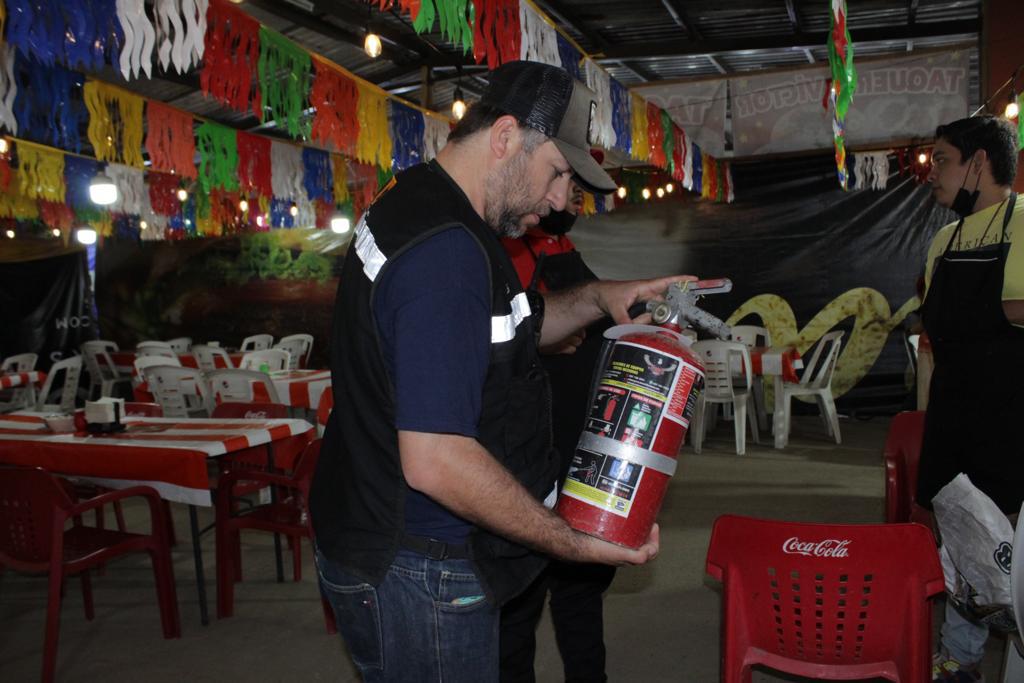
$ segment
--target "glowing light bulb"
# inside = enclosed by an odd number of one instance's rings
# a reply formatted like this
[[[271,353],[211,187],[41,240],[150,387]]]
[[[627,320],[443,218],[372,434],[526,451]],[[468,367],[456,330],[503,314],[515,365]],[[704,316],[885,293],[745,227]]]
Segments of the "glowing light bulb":
[[[249,208],[249,202],[244,198],[239,201],[239,210],[243,212],[247,212]]]
[[[0,138],[0,154],[6,154],[9,150],[9,144],[7,138]]]
[[[668,193],[672,193],[674,190],[674,184],[670,182],[668,183],[667,183],[665,187],[665,191]]]
[[[140,230],[144,230],[148,229],[148,225],[147,221],[143,220],[141,220],[139,224],[140,228]]]
[[[13,229],[10,229],[6,230],[5,235],[9,238],[13,239],[15,236],[15,232]]]
[[[1007,105],[1004,114],[1006,118],[1016,118],[1019,113],[1019,106],[1015,100],[1011,99],[1011,100]]]
[[[89,187],[89,192],[90,198],[95,204],[102,205],[108,205],[113,203],[117,200],[118,194],[117,187],[111,179],[107,176],[102,174],[98,174],[91,181]]]
[[[382,43],[380,37],[375,33],[368,31],[364,40],[364,52],[371,58],[378,58],[382,52]]]
[[[90,228],[81,228],[76,233],[76,238],[78,242],[84,245],[93,245],[97,240],[97,235],[96,231]]]
[[[258,217],[257,215],[256,222],[257,226],[262,227],[264,226],[264,219],[263,215],[259,215]]]
[[[665,192],[664,188],[660,187],[659,186],[656,190],[656,194],[658,198],[662,198],[665,196]]]
[[[467,106],[460,86],[456,86],[453,96],[452,113],[456,120],[460,120],[465,114]]]
[[[643,199],[647,200],[651,198],[651,193],[650,189],[645,187],[641,192]]]
[[[350,231],[351,225],[349,218],[339,213],[335,213],[330,220],[330,227],[332,231],[337,234],[344,234]]]
[[[921,152],[918,156],[918,160],[920,164],[924,164],[927,162],[928,158],[927,154],[925,152]]]
[[[61,229],[55,228],[51,231],[51,234],[55,237],[61,237],[62,234],[60,230]]]
[[[620,186],[617,191],[617,194],[619,198],[624,199],[627,195],[627,188],[624,186]]]
[[[289,212],[292,217],[297,217],[299,213],[299,209],[297,205],[293,203],[289,209]]]
[[[186,189],[180,188],[177,192],[177,197],[182,203],[188,199],[188,193]]]

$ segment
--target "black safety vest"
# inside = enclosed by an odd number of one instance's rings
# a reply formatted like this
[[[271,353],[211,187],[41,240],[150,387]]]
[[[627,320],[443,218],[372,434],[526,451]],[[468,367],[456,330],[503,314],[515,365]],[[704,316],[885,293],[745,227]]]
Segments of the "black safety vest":
[[[491,333],[490,360],[483,392],[477,440],[540,501],[553,490],[559,462],[551,446],[550,401],[547,377],[537,358],[538,323],[498,238],[474,210],[467,197],[436,162],[415,166],[396,176],[393,185],[376,200],[360,221],[344,264],[335,305],[331,352],[332,386],[335,400],[310,495],[311,516],[319,550],[342,568],[376,586],[383,579],[397,551],[404,524],[405,483],[401,468],[395,424],[394,385],[386,370],[372,306],[376,283],[405,250],[446,229],[463,228],[476,240],[489,265],[491,292]],[[547,559],[516,544],[476,528],[469,535],[469,553],[489,599],[500,605],[526,587],[545,566]]]

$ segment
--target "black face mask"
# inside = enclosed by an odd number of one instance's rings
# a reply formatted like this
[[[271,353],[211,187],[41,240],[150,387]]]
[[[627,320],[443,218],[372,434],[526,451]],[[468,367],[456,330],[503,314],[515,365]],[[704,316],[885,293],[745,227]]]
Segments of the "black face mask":
[[[970,172],[970,166],[965,176],[962,185],[955,196],[952,204],[950,208],[961,218],[965,218],[972,213],[980,193],[978,186],[980,182],[980,173],[977,178],[973,192],[968,192],[965,188],[968,176]]]
[[[577,216],[567,211],[552,211],[545,216],[541,217],[538,227],[544,232],[548,234],[558,236],[566,234],[572,227],[576,220]]]

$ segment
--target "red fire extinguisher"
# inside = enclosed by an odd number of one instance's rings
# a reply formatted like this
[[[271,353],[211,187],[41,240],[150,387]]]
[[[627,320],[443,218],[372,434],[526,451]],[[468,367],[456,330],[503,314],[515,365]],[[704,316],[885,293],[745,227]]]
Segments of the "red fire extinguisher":
[[[605,332],[605,346],[592,384],[590,409],[557,504],[557,512],[576,530],[631,548],[639,548],[649,534],[677,464],[676,459],[704,384],[704,369],[699,357],[690,350],[690,340],[680,333],[681,324],[699,318],[698,323],[719,335],[728,333],[728,326],[693,305],[700,294],[729,291],[732,283],[728,279],[672,285],[665,301],[650,306],[656,325],[619,325]]]

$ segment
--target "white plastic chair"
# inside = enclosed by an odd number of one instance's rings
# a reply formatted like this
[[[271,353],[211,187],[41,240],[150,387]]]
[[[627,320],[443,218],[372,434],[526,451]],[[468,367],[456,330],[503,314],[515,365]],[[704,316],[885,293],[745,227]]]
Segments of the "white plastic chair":
[[[273,348],[287,348],[296,358],[297,367],[309,367],[309,363],[314,342],[314,338],[312,334],[302,333],[298,333],[282,337]],[[295,341],[302,341],[301,349],[299,354],[295,354],[286,344],[290,344]]]
[[[180,337],[178,338],[171,339],[166,342],[176,353],[181,354],[188,353],[192,347],[192,339],[189,337]]]
[[[731,327],[730,340],[743,343],[750,349],[758,347],[772,347],[770,334],[765,327],[750,325],[738,325]],[[752,388],[759,429],[768,429],[768,417],[764,393],[764,384],[761,376],[754,374]]]
[[[147,368],[159,366],[182,367],[180,360],[177,356],[172,357],[159,356],[155,355],[153,356],[137,356],[133,364],[135,371],[132,378],[132,383],[133,387],[137,387],[145,381],[145,372]]]
[[[698,341],[698,333],[694,330],[690,328],[685,328],[680,330],[679,334],[689,339],[691,343]]]
[[[93,398],[95,390],[99,389],[99,397],[108,397],[113,395],[115,386],[119,384],[130,384],[131,377],[120,374],[109,353],[118,351],[119,347],[115,342],[104,340],[85,341],[81,346],[82,355],[90,377],[89,397]]]
[[[290,355],[288,351],[281,349],[269,349],[258,351],[251,351],[244,354],[239,365],[239,369],[254,370],[259,370],[262,365],[266,364],[270,371],[283,370],[288,369],[290,365]]]
[[[286,351],[289,355],[288,369],[295,370],[299,368],[301,359],[305,358],[306,341],[294,338],[290,339],[284,338],[277,343],[271,348]]]
[[[143,341],[136,344],[136,356],[158,356],[177,359],[177,354],[171,346],[167,342],[159,341]]]
[[[149,366],[144,371],[148,386],[156,401],[163,409],[165,417],[187,418],[192,417],[208,417],[211,409],[210,391],[203,373],[199,369],[164,365]]]
[[[759,443],[759,434],[754,410],[748,411],[748,403],[752,402],[751,383],[752,378],[751,363],[748,348],[740,342],[716,340],[694,342],[692,349],[700,358],[705,368],[705,386],[703,394],[698,402],[690,432],[693,436],[694,452],[700,453],[710,415],[714,412],[716,404],[731,405],[733,409],[736,451],[738,455],[745,455],[746,427],[748,420],[755,443]],[[712,404],[709,415],[708,404]]]
[[[280,403],[279,398],[273,383],[265,373],[251,370],[233,369],[220,369],[208,374],[207,378],[210,384],[212,396],[216,404],[224,402],[232,402],[255,403],[254,384],[262,384],[271,403]]]
[[[27,386],[14,388],[0,391],[0,413],[35,407],[36,401],[35,386],[30,384]],[[17,373],[34,371],[39,356],[34,353],[24,353],[5,358],[0,365],[0,374],[7,373]]]
[[[799,384],[783,382],[783,423],[781,427],[787,441],[791,424],[791,398],[795,396],[811,396],[815,398],[821,412],[821,416],[829,436],[833,437],[838,445],[841,441],[838,416],[831,389],[831,383],[841,346],[842,330],[835,330],[822,336],[803,372]]]
[[[78,385],[82,367],[82,356],[73,356],[54,363],[48,372],[47,377],[38,395],[38,402],[35,410],[42,412],[49,412],[70,413],[74,411]],[[47,400],[57,384],[57,377],[60,377],[62,383],[57,403],[48,403]]]
[[[242,352],[264,350],[269,349],[273,343],[273,336],[269,334],[257,334],[245,338],[239,350]]]
[[[223,348],[217,346],[207,345],[196,345],[191,348],[192,353],[196,359],[199,368],[208,373],[221,369],[231,369],[234,367],[229,355]],[[218,366],[216,359],[220,358],[223,365]]]
[[[1014,552],[1011,558],[1010,576],[1012,609],[1019,631],[1024,628],[1024,521],[1024,506],[1023,504],[1016,525],[1013,541]],[[1002,679],[1003,683],[1018,683],[1024,680],[1024,646],[1020,632],[1008,635]]]

